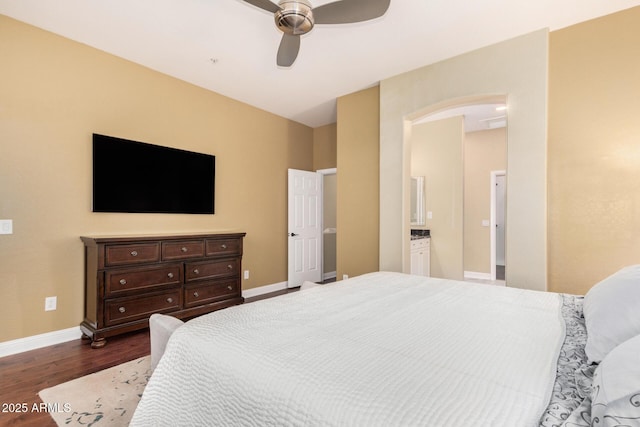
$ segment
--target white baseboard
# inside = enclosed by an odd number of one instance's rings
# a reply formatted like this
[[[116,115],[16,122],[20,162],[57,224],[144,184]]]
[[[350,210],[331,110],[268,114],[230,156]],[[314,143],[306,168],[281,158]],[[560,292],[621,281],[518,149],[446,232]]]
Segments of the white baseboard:
[[[62,330],[26,337],[0,343],[0,357],[7,356],[49,346],[78,339],[81,337],[82,333],[79,326]]]
[[[282,282],[269,285],[265,285],[260,287],[243,290],[242,295],[244,298],[248,298],[262,295],[282,290],[287,289],[288,285],[287,281]],[[333,279],[337,277],[337,273],[335,270],[334,272],[323,273],[323,280]]]
[[[491,280],[491,273],[484,273],[478,272],[464,271],[464,278],[467,279],[487,280]]]
[[[332,279],[337,277],[337,272],[335,271],[331,272],[325,273],[323,275],[323,281],[325,280]]]
[[[287,282],[286,281],[282,282],[249,289],[241,291],[244,298],[248,298],[258,296],[265,294],[282,290],[287,289]]]

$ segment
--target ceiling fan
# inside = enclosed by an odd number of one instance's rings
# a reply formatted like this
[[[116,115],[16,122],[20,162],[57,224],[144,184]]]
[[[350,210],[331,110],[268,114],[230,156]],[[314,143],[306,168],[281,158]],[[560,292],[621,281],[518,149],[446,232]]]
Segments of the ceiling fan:
[[[370,20],[384,15],[390,5],[390,0],[340,0],[313,8],[307,0],[282,0],[277,4],[267,0],[243,0],[246,2],[274,14],[275,22],[278,28],[284,33],[277,54],[277,66],[289,67],[296,61],[300,46],[300,36],[311,31],[315,24],[339,24],[360,22]]]

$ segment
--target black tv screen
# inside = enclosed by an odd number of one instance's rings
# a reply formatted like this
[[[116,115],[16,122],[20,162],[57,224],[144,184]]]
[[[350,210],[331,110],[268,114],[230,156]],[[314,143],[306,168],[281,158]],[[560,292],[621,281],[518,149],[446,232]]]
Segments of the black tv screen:
[[[159,213],[214,214],[215,169],[215,156],[97,134],[93,134],[93,212]]]

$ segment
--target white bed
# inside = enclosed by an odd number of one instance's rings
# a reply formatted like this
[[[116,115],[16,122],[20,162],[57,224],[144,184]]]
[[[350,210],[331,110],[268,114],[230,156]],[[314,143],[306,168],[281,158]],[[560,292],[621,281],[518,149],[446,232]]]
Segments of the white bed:
[[[383,272],[366,275],[216,312],[191,320],[174,332],[132,419],[131,426],[233,426],[321,426],[539,426],[554,390],[558,357],[565,337],[562,295]]]

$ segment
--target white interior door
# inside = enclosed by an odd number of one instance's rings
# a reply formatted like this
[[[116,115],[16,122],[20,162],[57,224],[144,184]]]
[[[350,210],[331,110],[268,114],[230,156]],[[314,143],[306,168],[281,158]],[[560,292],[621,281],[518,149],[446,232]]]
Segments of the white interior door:
[[[321,282],[322,276],[322,175],[318,173],[292,169],[288,169],[288,288],[300,286],[304,281]]]

